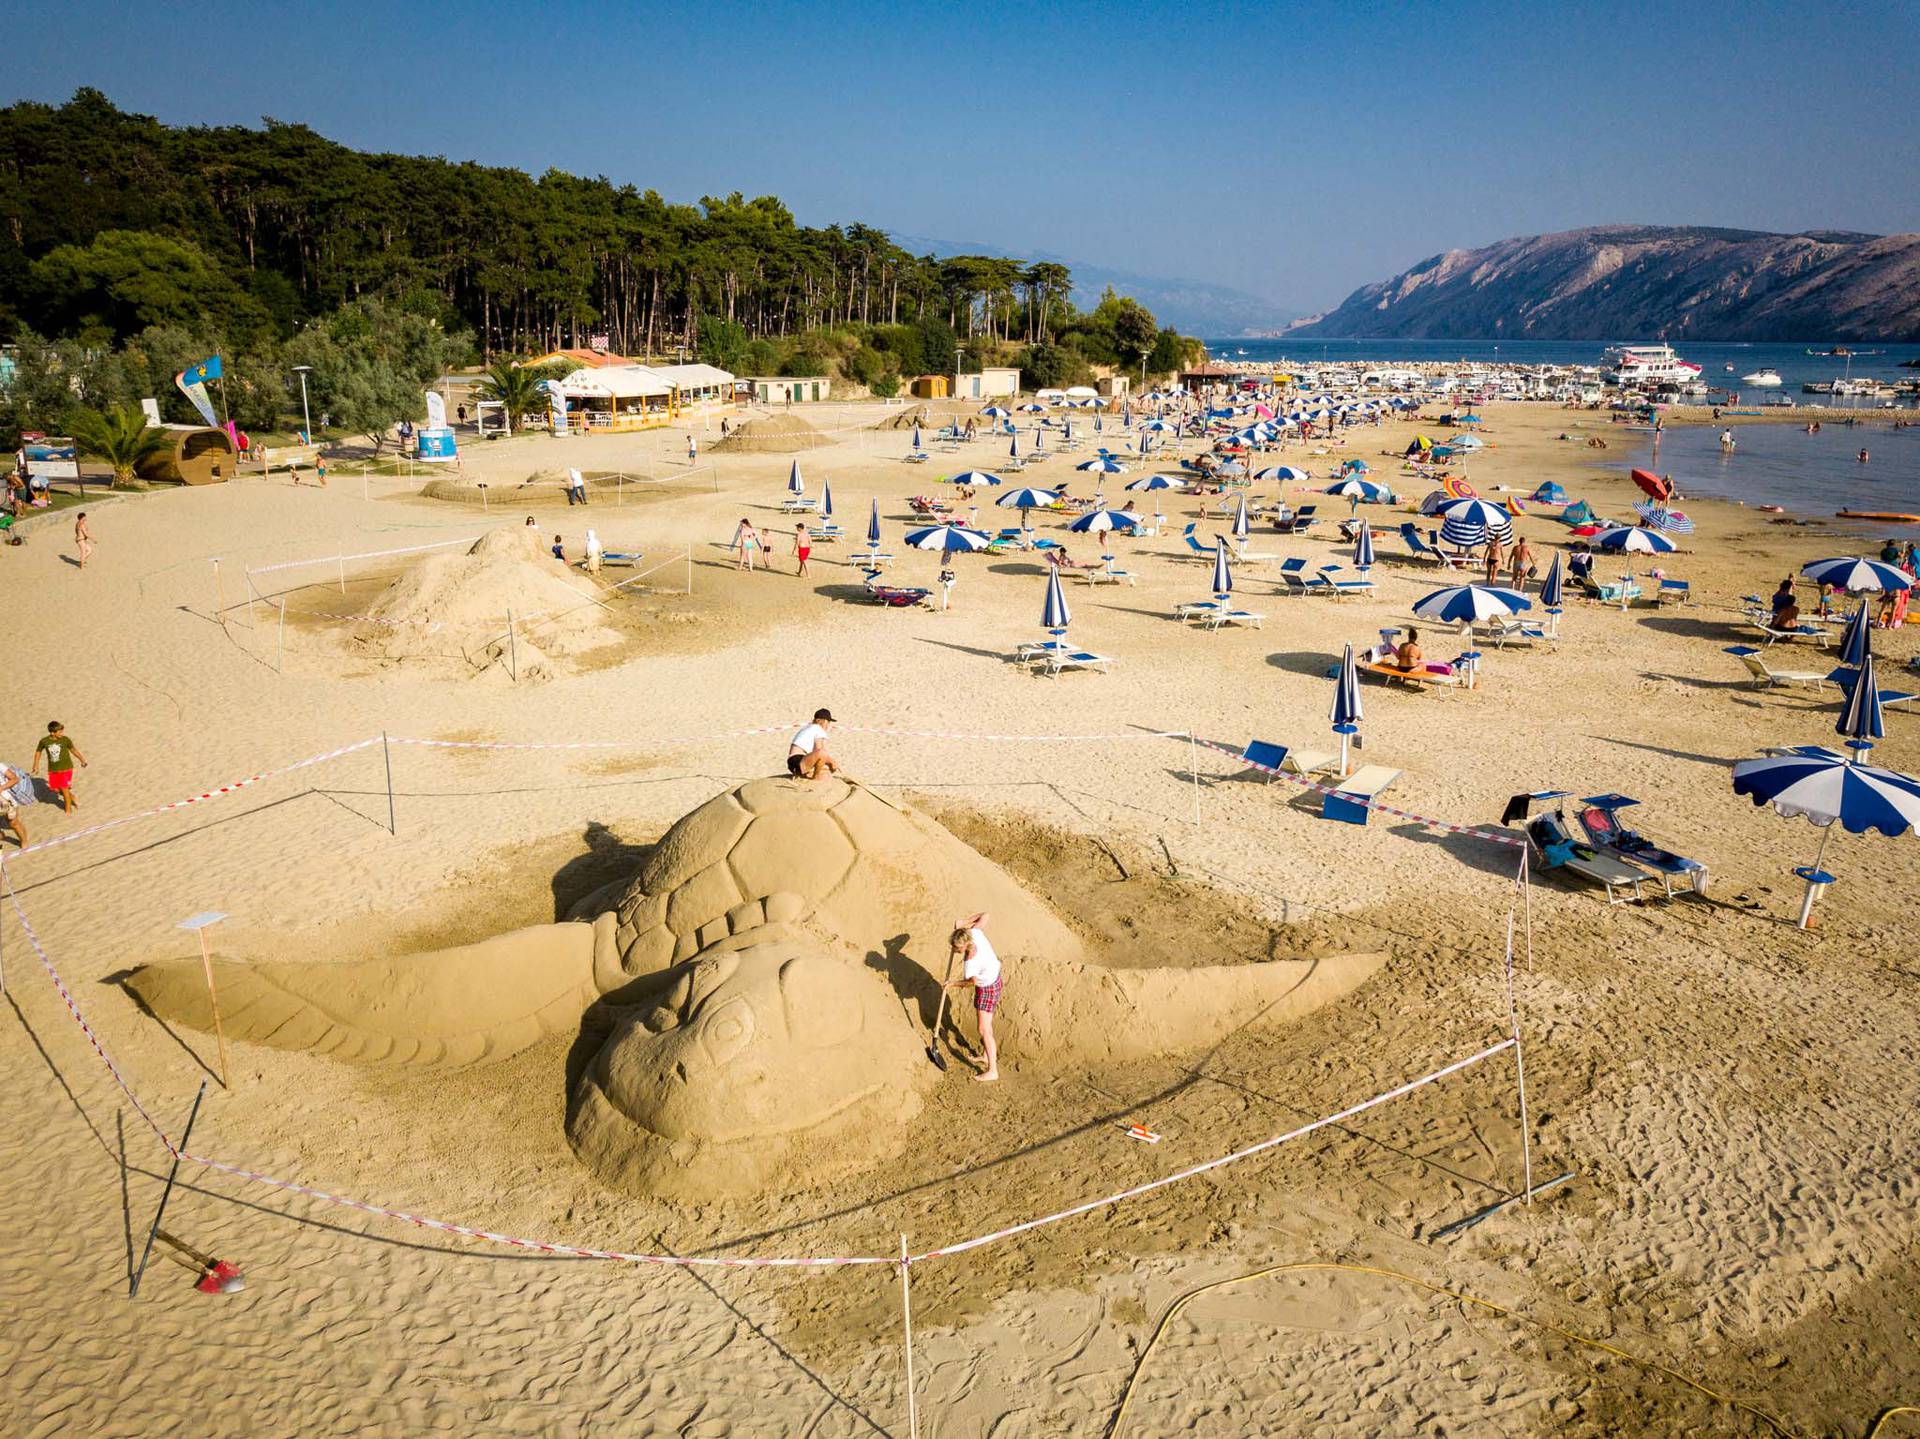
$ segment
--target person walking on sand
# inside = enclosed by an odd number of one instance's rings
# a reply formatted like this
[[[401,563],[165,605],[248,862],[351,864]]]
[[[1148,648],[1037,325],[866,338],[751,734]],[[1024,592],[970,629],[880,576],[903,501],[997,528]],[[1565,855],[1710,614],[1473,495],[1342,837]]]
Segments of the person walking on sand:
[[[0,822],[12,830],[20,850],[27,848],[29,841],[19,814],[21,808],[36,801],[30,778],[11,765],[0,763]]]
[[[812,547],[812,538],[804,521],[795,525],[795,550],[797,561],[796,576],[805,576],[809,575],[808,562]]]
[[[790,741],[787,763],[789,775],[800,779],[811,780],[839,772],[839,767],[828,751],[827,744],[830,728],[836,722],[829,709],[822,708],[815,711],[812,721],[797,732]]]
[[[84,569],[93,550],[95,541],[88,524],[87,512],[80,512],[76,518],[74,535],[78,558],[77,564],[79,569]]]
[[[698,445],[696,436],[690,432],[688,436],[687,447],[687,463],[689,467],[695,465],[697,461]]]
[[[753,557],[756,540],[756,533],[749,519],[743,517],[738,524],[732,541],[736,559],[736,570],[744,569],[750,572],[753,568]]]
[[[983,1069],[974,1077],[977,1082],[995,1082],[1000,1078],[997,1066],[997,1043],[994,1031],[994,1015],[1004,987],[1003,966],[984,931],[989,916],[985,911],[955,924],[950,936],[950,959],[960,960],[962,977],[945,985],[949,990],[971,986],[974,990],[974,1004],[983,1054]]]
[[[1526,540],[1522,537],[1518,539],[1511,553],[1509,564],[1510,582],[1513,589],[1524,593],[1526,580],[1532,574],[1534,567],[1534,559],[1533,554]]]
[[[1486,579],[1489,586],[1496,584],[1502,567],[1505,552],[1501,541],[1496,537],[1490,537],[1487,547],[1485,563],[1486,571]]]
[[[72,791],[73,763],[76,759],[85,768],[89,763],[80,753],[60,722],[54,721],[48,723],[48,732],[37,744],[33,761],[33,771],[37,773],[43,760],[46,764],[48,785],[61,798],[65,812],[70,813],[78,806]]]
[[[585,571],[592,576],[599,576],[604,554],[604,550],[595,530],[590,528],[586,531],[584,544],[585,550]]]
[[[939,573],[938,580],[941,592],[941,612],[946,613],[952,609],[951,598],[952,591],[957,580],[957,573],[950,567],[943,567]]]

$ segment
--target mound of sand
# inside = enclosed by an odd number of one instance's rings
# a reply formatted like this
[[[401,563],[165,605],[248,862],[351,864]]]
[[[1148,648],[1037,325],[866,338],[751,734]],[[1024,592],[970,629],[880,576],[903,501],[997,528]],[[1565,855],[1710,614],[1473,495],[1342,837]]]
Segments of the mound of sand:
[[[978,416],[982,406],[956,401],[937,401],[918,404],[877,422],[872,428],[891,431],[908,430],[917,426],[941,425],[953,421],[961,421]]]
[[[504,662],[514,666],[520,679],[545,677],[553,672],[552,661],[619,642],[620,634],[608,624],[596,585],[549,555],[536,529],[515,525],[495,529],[462,553],[428,555],[416,562],[373,601],[352,640],[356,648],[390,659],[444,658],[457,647],[467,660],[487,667]],[[507,643],[509,616],[513,626],[513,643]]]
[[[791,453],[832,444],[832,439],[821,434],[803,419],[789,414],[774,414],[747,421],[713,445],[713,449],[749,453]]]

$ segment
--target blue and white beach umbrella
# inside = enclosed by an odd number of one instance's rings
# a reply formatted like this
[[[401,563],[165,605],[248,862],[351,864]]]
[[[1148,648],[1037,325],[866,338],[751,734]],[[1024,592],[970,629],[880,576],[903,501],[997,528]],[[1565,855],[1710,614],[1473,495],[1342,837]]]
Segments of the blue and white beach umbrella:
[[[1651,498],[1637,503],[1634,508],[1646,526],[1673,534],[1687,534],[1695,531],[1695,523],[1683,512],[1669,509]]]
[[[1231,532],[1235,539],[1244,542],[1251,534],[1250,512],[1246,495],[1242,493],[1237,496]]]
[[[1642,527],[1615,526],[1600,532],[1594,539],[1595,545],[1604,550],[1631,553],[1670,553],[1677,549],[1675,542],[1659,531]]]
[[[787,485],[788,490],[795,496],[803,496],[805,492],[803,479],[800,465],[797,459],[792,464]]]
[[[1029,512],[1035,508],[1047,508],[1058,502],[1059,496],[1056,492],[1040,488],[1020,487],[1009,491],[995,500],[997,506],[1020,509],[1022,529],[1026,529]]]
[[[1838,557],[1816,561],[1803,566],[1801,573],[1817,584],[1833,586],[1849,592],[1870,592],[1912,588],[1913,578],[1895,566],[1859,557]]]
[[[1516,590],[1470,584],[1440,589],[1424,597],[1413,606],[1413,612],[1419,617],[1439,622],[1462,624],[1480,623],[1532,608],[1532,601]]]
[[[881,541],[880,517],[878,513],[877,496],[871,502],[869,526],[867,532],[867,538],[870,551],[877,551]]]
[[[1487,543],[1489,537],[1507,543],[1513,538],[1511,517],[1508,511],[1499,506],[1477,498],[1458,499],[1441,507],[1438,512],[1442,518],[1441,538],[1447,543],[1463,547],[1470,547]]]
[[[1254,480],[1274,480],[1283,483],[1291,481],[1296,482],[1308,480],[1310,476],[1307,472],[1296,467],[1282,465],[1262,469],[1253,475]]]
[[[1103,452],[1092,459],[1079,463],[1075,468],[1079,471],[1103,474],[1117,474],[1126,473],[1126,467]]]
[[[1347,772],[1349,746],[1352,735],[1357,732],[1359,722],[1363,717],[1363,706],[1352,644],[1348,642],[1345,647],[1341,663],[1336,675],[1335,691],[1330,714],[1333,732],[1339,735],[1341,740],[1340,772],[1343,777]]]
[[[833,512],[833,507],[830,483],[823,481],[823,490],[821,508],[819,513],[822,519],[831,519]]]
[[[1049,406],[1036,400],[1020,406],[1016,407],[1019,412],[1030,413],[1044,413]]]
[[[976,470],[968,470],[949,477],[949,482],[957,486],[978,488],[982,486],[997,487],[1003,483],[1001,478],[990,473]]]
[[[997,405],[992,405],[985,408],[981,411],[982,416],[998,419],[1007,417],[1012,413],[1007,409]]]
[[[1564,582],[1563,575],[1562,554],[1556,550],[1548,572],[1541,586],[1540,598],[1543,609],[1550,618],[1551,631],[1557,636],[1558,617],[1562,614]]]
[[[1920,825],[1920,779],[1871,765],[1829,749],[1803,745],[1785,755],[1741,762],[1733,767],[1733,790],[1788,817],[1803,816],[1824,830],[1813,865],[1794,871],[1807,885],[1799,921],[1800,928],[1806,928],[1820,890],[1835,879],[1820,867],[1835,824],[1856,835],[1872,829],[1893,838]],[[1870,666],[1863,668],[1864,688],[1871,691]]]
[[[1394,497],[1391,491],[1380,484],[1352,476],[1337,481],[1323,492],[1330,496],[1346,497],[1369,503],[1393,503]]]
[[[1071,616],[1060,577],[1060,571],[1056,568],[1049,573],[1041,621],[1042,627],[1058,635],[1064,632],[1070,624]]]
[[[1874,663],[1869,642],[1865,647],[1861,662],[1853,672],[1845,700],[1835,726],[1837,733],[1845,737],[1848,746],[1863,757],[1875,741],[1885,736],[1881,695],[1875,682]]]
[[[948,552],[981,550],[987,548],[992,539],[983,532],[956,524],[945,524],[907,532],[906,544],[918,549]]]
[[[1217,598],[1224,601],[1233,588],[1231,569],[1226,541],[1222,538],[1216,536],[1216,549],[1213,579],[1213,590]]]
[[[1140,516],[1129,512],[1097,508],[1075,518],[1067,527],[1071,532],[1100,534],[1115,531],[1131,533],[1137,530],[1142,522]]]
[[[1020,453],[1017,432],[1009,428],[1010,441],[1008,453],[1010,458],[1018,459]]]
[[[1178,477],[1157,474],[1143,477],[1128,483],[1124,488],[1129,491],[1151,491],[1186,488],[1186,481]]]
[[[1370,569],[1375,561],[1373,538],[1368,524],[1362,520],[1355,543],[1354,558],[1354,565],[1363,571]]]

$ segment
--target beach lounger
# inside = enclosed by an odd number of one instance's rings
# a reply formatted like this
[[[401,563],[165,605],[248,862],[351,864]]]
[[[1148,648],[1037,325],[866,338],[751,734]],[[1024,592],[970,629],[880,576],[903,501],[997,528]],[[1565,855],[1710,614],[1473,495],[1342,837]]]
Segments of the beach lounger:
[[[1227,607],[1216,601],[1200,601],[1177,604],[1173,610],[1175,617],[1182,620],[1197,619]]]
[[[1261,564],[1281,558],[1279,554],[1249,550],[1236,545],[1232,549],[1232,556],[1235,562],[1241,564]]]
[[[1425,542],[1412,522],[1405,522],[1398,527],[1398,531],[1407,547],[1411,557],[1418,560],[1444,566],[1448,563],[1443,555]]]
[[[1617,858],[1576,842],[1568,831],[1561,815],[1556,811],[1536,816],[1526,823],[1526,832],[1538,870],[1552,872],[1564,872],[1603,886],[1608,905],[1642,901],[1641,887],[1648,877],[1645,872]],[[1554,862],[1548,859],[1549,846],[1569,846],[1562,861]]]
[[[1401,771],[1377,765],[1367,765],[1341,781],[1323,796],[1321,814],[1322,819],[1365,825],[1371,812],[1371,805],[1365,802],[1375,798],[1393,785],[1401,775]]]
[[[1122,583],[1132,586],[1137,583],[1131,572],[1107,566],[1101,566],[1078,571],[1089,586],[1111,583],[1115,584]]]
[[[1374,594],[1374,585],[1370,579],[1345,579],[1337,577],[1337,573],[1342,567],[1338,565],[1324,565],[1318,574],[1308,577],[1306,583],[1309,592],[1329,595],[1336,598],[1349,597],[1366,597]]]
[[[929,461],[931,457],[930,453],[924,450],[913,450],[903,457],[903,462],[911,464],[925,463]]]
[[[1818,625],[1803,622],[1791,628],[1776,627],[1769,619],[1754,619],[1748,622],[1764,636],[1769,646],[1782,641],[1809,640],[1824,647],[1828,638],[1827,631]]]
[[[1880,689],[1877,694],[1882,708],[1902,712],[1909,712],[1911,704],[1919,697],[1911,693],[1888,689]],[[1851,691],[1859,672],[1851,667],[1842,666],[1831,671],[1824,677],[1827,682],[1838,687],[1844,693]]]
[[[1728,647],[1725,652],[1736,657],[1747,670],[1756,688],[1763,689],[1797,685],[1817,688],[1827,684],[1827,677],[1822,673],[1778,670],[1768,665],[1760,651],[1750,646]]]
[[[838,524],[828,521],[815,526],[810,529],[810,534],[815,541],[823,543],[834,543],[844,539],[844,530]]]
[[[1104,672],[1115,662],[1112,658],[1081,650],[1064,649],[1060,651],[1049,651],[1040,657],[1040,662],[1049,676],[1056,676],[1067,669],[1083,669]]]
[[[1232,608],[1222,608],[1195,616],[1206,629],[1217,629],[1225,625],[1237,625],[1261,629],[1266,616],[1262,613]]]
[[[1467,687],[1467,677],[1463,666],[1426,663],[1411,671],[1392,664],[1377,662],[1356,662],[1357,673],[1374,675],[1390,683],[1403,683],[1419,689],[1431,688],[1450,690]]]
[[[1703,863],[1676,854],[1655,844],[1639,833],[1620,824],[1617,810],[1638,802],[1621,795],[1609,794],[1582,799],[1577,821],[1595,849],[1646,869],[1660,879],[1669,898],[1674,895],[1674,881],[1681,880],[1694,894],[1705,895],[1708,883],[1708,869]]]
[[[1583,586],[1589,597],[1604,603],[1625,605],[1643,596],[1643,590],[1633,579],[1628,578],[1612,581],[1601,581],[1590,576],[1584,582]]]
[[[1530,644],[1536,641],[1544,642],[1551,638],[1543,626],[1516,616],[1492,621],[1485,628],[1485,633],[1497,648],[1503,648],[1511,641],[1524,641]]]
[[[1656,604],[1664,604],[1671,602],[1683,605],[1691,604],[1691,596],[1690,581],[1662,578],[1655,596]]]
[[[1258,772],[1264,772],[1269,783],[1281,772],[1302,776],[1308,776],[1335,768],[1338,762],[1338,756],[1332,752],[1311,751],[1255,740],[1247,744],[1243,759]]]
[[[1426,535],[1425,542],[1429,550],[1443,566],[1451,570],[1473,569],[1478,567],[1479,563],[1477,556],[1470,552],[1457,550],[1447,550],[1442,548],[1438,530],[1430,529]]]
[[[879,583],[879,571],[873,570],[866,573],[864,583],[867,592],[873,601],[887,607],[900,608],[922,605],[931,597],[932,591],[924,588],[890,586]]]

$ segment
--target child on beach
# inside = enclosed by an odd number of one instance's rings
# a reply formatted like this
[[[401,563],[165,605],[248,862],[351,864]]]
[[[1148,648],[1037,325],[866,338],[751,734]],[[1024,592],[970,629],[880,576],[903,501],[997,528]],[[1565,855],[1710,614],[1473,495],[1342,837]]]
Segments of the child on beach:
[[[78,555],[78,568],[84,569],[93,550],[95,541],[90,529],[86,512],[81,512],[76,516],[75,529],[75,542]]]
[[[941,612],[948,612],[951,608],[951,594],[957,579],[957,573],[949,567],[942,569],[939,573],[938,580],[941,590]]]
[[[796,575],[805,576],[809,573],[808,564],[812,546],[812,540],[805,522],[800,522],[795,525],[795,551],[797,559]]]
[[[961,961],[961,978],[944,986],[952,990],[972,985],[983,1053],[984,1067],[975,1077],[977,1082],[996,1082],[999,1077],[997,1066],[997,1043],[994,1031],[994,1015],[1004,984],[1001,962],[984,932],[989,914],[982,912],[956,924],[950,935],[950,958]]]
[[[72,791],[73,763],[76,759],[85,768],[89,763],[80,753],[60,722],[54,721],[48,723],[48,733],[37,743],[32,769],[37,773],[43,760],[46,764],[48,785],[61,798],[65,812],[70,813],[78,806]]]
[[[24,850],[28,844],[28,839],[19,816],[20,807],[35,802],[31,779],[10,765],[0,762],[0,822],[12,830],[19,847]]]
[[[793,777],[810,780],[820,778],[823,774],[838,773],[839,767],[827,750],[828,729],[836,722],[830,710],[823,708],[816,711],[811,722],[796,733],[790,742],[787,760],[788,773]]]

